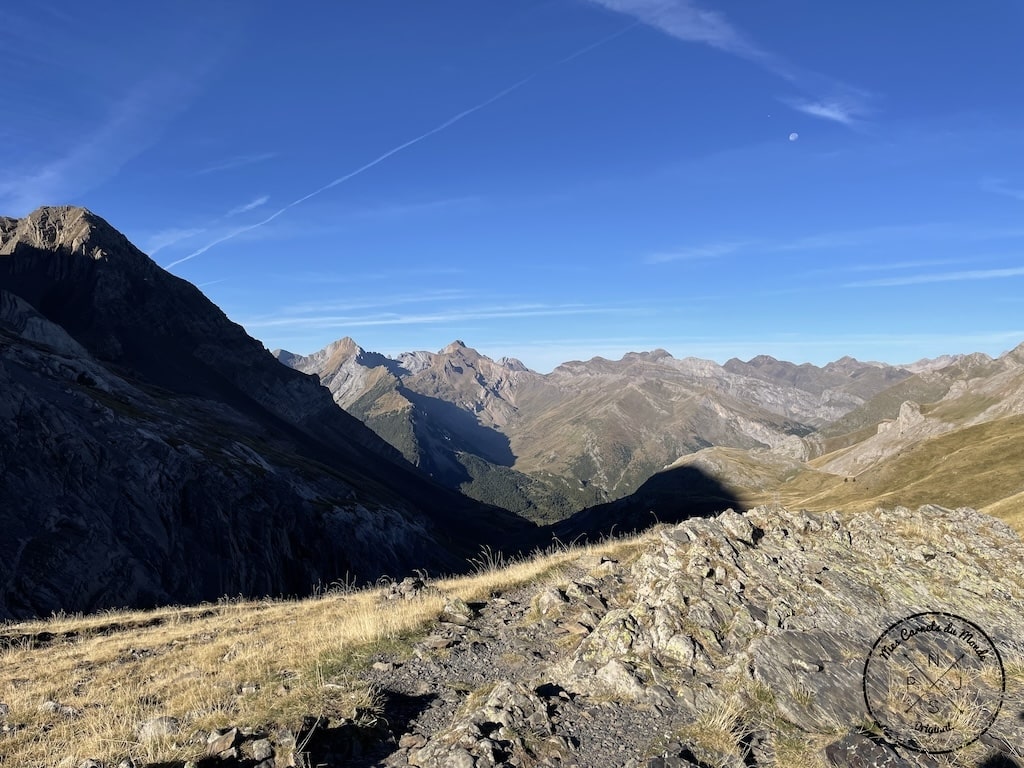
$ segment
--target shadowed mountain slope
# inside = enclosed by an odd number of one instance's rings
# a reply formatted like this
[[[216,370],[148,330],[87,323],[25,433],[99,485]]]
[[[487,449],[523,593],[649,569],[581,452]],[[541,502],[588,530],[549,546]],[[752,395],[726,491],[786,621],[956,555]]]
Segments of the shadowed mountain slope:
[[[335,404],[316,380],[283,366],[187,282],[166,273],[103,220],[81,208],[42,208],[23,219],[0,218],[0,525],[7,535],[0,542],[0,617],[214,599],[226,594],[305,594],[317,583],[347,578],[369,580],[418,568],[455,571],[482,545],[515,547],[533,539],[534,527],[512,514],[471,501],[438,485],[406,463],[396,450]]]

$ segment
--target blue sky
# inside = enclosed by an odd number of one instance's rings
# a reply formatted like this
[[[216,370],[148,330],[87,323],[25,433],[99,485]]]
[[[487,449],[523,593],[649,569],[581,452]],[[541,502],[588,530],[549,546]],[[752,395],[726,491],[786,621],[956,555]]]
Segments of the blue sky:
[[[512,355],[543,372],[564,361],[657,348],[716,360],[760,354],[819,364],[846,355],[898,363],[951,352],[1001,352],[1024,341],[1024,6],[1012,0],[976,4],[825,3],[818,0],[718,3],[677,0],[386,0],[293,4],[240,2],[120,3],[11,3],[4,12],[5,113],[0,125],[0,214],[19,216],[42,204],[81,204],[104,217],[169,271],[191,281],[267,347],[309,353],[346,334],[375,351],[437,350],[458,337],[490,356]]]

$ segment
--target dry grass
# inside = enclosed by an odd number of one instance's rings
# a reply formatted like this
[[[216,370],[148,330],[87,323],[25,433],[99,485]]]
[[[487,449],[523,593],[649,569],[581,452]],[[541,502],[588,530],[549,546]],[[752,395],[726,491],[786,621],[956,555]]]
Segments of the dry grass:
[[[384,600],[383,588],[293,601],[232,601],[192,608],[166,608],[150,612],[121,612],[82,617],[67,616],[0,627],[0,681],[0,700],[11,708],[4,722],[22,727],[12,734],[0,735],[0,765],[22,768],[78,764],[87,758],[116,762],[128,756],[142,762],[196,759],[203,751],[193,738],[223,726],[296,728],[304,716],[339,718],[371,712],[380,704],[359,677],[359,670],[376,652],[406,648],[415,634],[434,621],[448,600],[457,597],[470,602],[548,575],[584,554],[621,556],[637,548],[636,540],[620,540],[584,548],[567,549],[511,563],[486,562],[476,575],[441,580],[412,600]],[[177,735],[144,743],[137,733],[142,723],[162,715],[179,719],[181,729]],[[68,709],[56,713],[41,708],[48,700]]]
[[[1024,484],[1019,469],[1024,459],[1024,416],[1009,416],[949,432],[906,447],[896,456],[891,457],[858,474],[856,482],[845,482],[842,476],[821,471],[815,468],[842,455],[842,450],[807,462],[803,469],[767,492],[734,481],[728,470],[722,475],[731,480],[744,500],[759,504],[769,504],[776,500],[787,507],[818,510],[841,509],[848,513],[873,510],[877,507],[905,506],[913,509],[930,503],[952,508],[967,506],[980,509],[1005,521],[1024,535]],[[741,465],[737,473],[741,477],[747,470]]]

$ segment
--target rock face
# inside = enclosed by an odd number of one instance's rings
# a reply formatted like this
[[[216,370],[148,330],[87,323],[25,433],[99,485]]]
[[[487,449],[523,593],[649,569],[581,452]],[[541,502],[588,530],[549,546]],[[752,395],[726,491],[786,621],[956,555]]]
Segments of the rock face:
[[[416,567],[455,570],[485,542],[516,541],[529,534],[531,527],[513,515],[477,504],[435,485],[356,419],[339,409],[315,379],[284,367],[188,283],[164,272],[103,220],[80,208],[43,208],[23,219],[0,219],[0,530],[0,618],[215,599],[223,595],[308,594],[314,584],[345,578],[367,581]]]
[[[1024,685],[1016,660],[1024,649],[1024,545],[1007,526],[969,509],[899,508],[854,516],[761,508],[667,527],[641,538],[634,561],[584,560],[561,580],[492,600],[464,624],[441,623],[408,662],[378,664],[373,680],[387,695],[438,697],[381,756],[383,765],[705,766],[882,765],[907,766],[947,764],[878,729],[900,718],[916,726],[901,707],[931,695],[931,688],[902,679],[890,690],[892,711],[868,711],[865,693],[866,662],[887,652],[877,643],[895,622],[923,612],[953,615],[977,627],[951,636],[950,657],[939,660],[978,719],[952,723],[958,765],[1002,765],[1022,742],[1021,710]],[[893,660],[909,649],[907,632],[887,651]],[[927,750],[940,735],[923,728],[917,748]],[[988,661],[971,666],[960,653],[974,648]],[[451,693],[452,680],[473,691],[465,700]],[[993,652],[983,651],[981,632],[991,640]],[[1006,693],[1000,691],[999,669],[1006,674]]]

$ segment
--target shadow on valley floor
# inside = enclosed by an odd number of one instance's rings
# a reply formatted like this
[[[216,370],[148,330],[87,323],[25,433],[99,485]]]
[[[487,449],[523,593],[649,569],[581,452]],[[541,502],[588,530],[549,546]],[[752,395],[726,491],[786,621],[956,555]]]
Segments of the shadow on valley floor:
[[[652,476],[631,495],[615,501],[585,509],[544,529],[565,542],[580,537],[593,539],[615,534],[626,534],[646,529],[658,523],[674,524],[693,517],[708,517],[730,508],[742,511],[742,503],[735,492],[717,479],[697,468],[686,466],[660,472]]]

